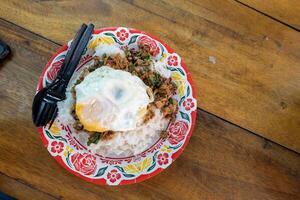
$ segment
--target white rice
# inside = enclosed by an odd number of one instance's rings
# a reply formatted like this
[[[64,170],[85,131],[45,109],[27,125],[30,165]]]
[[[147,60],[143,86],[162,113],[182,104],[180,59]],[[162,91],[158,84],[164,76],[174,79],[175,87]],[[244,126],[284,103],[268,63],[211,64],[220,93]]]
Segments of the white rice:
[[[112,139],[108,140],[101,140],[96,144],[90,144],[90,148],[92,152],[111,157],[127,156],[134,155],[138,154],[152,146],[160,137],[161,131],[166,129],[169,121],[163,118],[159,110],[156,110],[155,116],[147,123],[139,127],[135,131],[116,132]]]
[[[122,56],[120,57],[125,57],[125,55],[124,51],[117,47],[113,45],[101,44],[102,45],[98,45],[95,49],[95,54],[93,55],[98,56],[101,58],[105,53],[108,56],[113,56],[111,55],[119,54]]]

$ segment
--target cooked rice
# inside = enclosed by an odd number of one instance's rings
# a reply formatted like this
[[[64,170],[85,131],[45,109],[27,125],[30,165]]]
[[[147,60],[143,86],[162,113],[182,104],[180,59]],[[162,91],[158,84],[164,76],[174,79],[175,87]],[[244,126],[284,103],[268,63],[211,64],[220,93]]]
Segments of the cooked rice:
[[[145,150],[154,144],[161,136],[165,137],[165,131],[170,121],[174,119],[177,107],[177,102],[171,97],[175,94],[176,87],[170,78],[170,73],[166,68],[163,63],[148,58],[149,49],[146,47],[140,47],[142,51],[130,50],[126,51],[120,54],[113,55],[112,48],[108,49],[110,56],[105,55],[105,46],[103,46],[100,53],[96,54],[93,61],[85,66],[85,69],[73,76],[67,89],[66,96],[66,100],[58,103],[58,107],[59,111],[58,118],[63,124],[69,124],[75,126],[77,134],[75,137],[83,144],[93,152],[103,156],[116,157],[121,157],[135,155]],[[154,102],[148,105],[148,113],[145,115],[144,124],[140,125],[136,130],[119,132],[100,133],[98,134],[103,134],[97,144],[92,143],[87,145],[90,136],[96,133],[87,132],[76,117],[76,113],[72,112],[75,102],[73,86],[77,83],[83,80],[86,75],[102,65],[108,65],[116,69],[120,69],[128,71],[138,76],[153,90]],[[118,49],[117,53],[120,53]],[[100,55],[103,57],[98,57]]]

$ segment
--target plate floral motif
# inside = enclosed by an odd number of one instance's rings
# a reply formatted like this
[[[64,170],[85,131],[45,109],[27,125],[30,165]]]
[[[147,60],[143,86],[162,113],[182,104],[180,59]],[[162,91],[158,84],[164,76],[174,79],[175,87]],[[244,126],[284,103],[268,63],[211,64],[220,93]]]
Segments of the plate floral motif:
[[[151,50],[151,54],[155,60],[163,62],[171,73],[171,77],[177,86],[177,93],[175,97],[179,103],[179,108],[175,121],[169,124],[167,131],[167,137],[164,139],[160,139],[151,147],[145,151],[137,155],[123,158],[111,158],[93,154],[87,149],[85,145],[80,143],[76,136],[76,131],[68,124],[63,124],[56,120],[50,130],[45,127],[39,127],[38,129],[43,142],[51,155],[56,160],[65,168],[72,173],[88,181],[98,184],[116,185],[131,184],[147,179],[157,174],[170,165],[181,153],[187,144],[192,133],[196,117],[196,106],[195,91],[192,83],[191,76],[188,71],[179,55],[174,52],[170,47],[158,39],[144,32],[134,29],[119,27],[112,27],[95,30],[87,47],[75,72],[77,73],[83,65],[91,60],[93,49],[99,44],[115,45],[121,48],[137,48],[139,44],[148,44]],[[57,51],[46,65],[38,83],[37,90],[41,89],[51,82],[55,77],[63,62],[70,42]]]

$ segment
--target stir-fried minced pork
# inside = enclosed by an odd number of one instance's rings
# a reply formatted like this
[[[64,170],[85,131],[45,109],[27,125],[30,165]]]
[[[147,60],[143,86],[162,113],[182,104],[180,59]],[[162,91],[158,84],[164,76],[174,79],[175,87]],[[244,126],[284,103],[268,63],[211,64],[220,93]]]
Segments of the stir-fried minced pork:
[[[177,101],[172,97],[176,91],[176,85],[172,82],[171,78],[166,78],[161,75],[157,72],[151,69],[151,65],[153,61],[151,59],[150,48],[146,45],[140,45],[138,50],[132,49],[125,49],[125,57],[122,57],[119,53],[113,56],[109,56],[103,55],[102,58],[96,56],[92,59],[94,59],[94,64],[88,68],[84,69],[72,90],[73,97],[75,101],[74,105],[72,109],[72,115],[76,121],[73,126],[77,130],[84,130],[85,127],[80,123],[75,111],[76,96],[74,87],[78,84],[84,80],[84,79],[89,73],[102,66],[105,65],[109,66],[115,69],[123,70],[137,76],[150,88],[147,92],[149,96],[153,98],[153,102],[148,105],[146,114],[144,116],[144,123],[148,122],[148,121],[154,117],[154,113],[155,109],[159,109],[164,117],[174,121],[177,109]],[[88,145],[92,143],[97,143],[100,139],[103,140],[109,139],[114,136],[114,132],[110,131],[101,132],[90,132],[85,130],[90,134]],[[162,131],[161,136],[162,138],[166,137],[166,131]]]

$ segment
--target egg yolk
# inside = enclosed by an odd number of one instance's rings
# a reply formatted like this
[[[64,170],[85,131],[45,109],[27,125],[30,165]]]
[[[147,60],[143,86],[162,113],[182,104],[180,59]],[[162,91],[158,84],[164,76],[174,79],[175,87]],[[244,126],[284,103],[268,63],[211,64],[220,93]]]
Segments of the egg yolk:
[[[103,132],[109,130],[106,128],[101,126],[98,119],[97,120],[97,115],[94,115],[95,111],[99,111],[99,107],[94,106],[89,104],[76,104],[75,109],[75,111],[80,121],[84,127],[85,130],[90,131]]]

